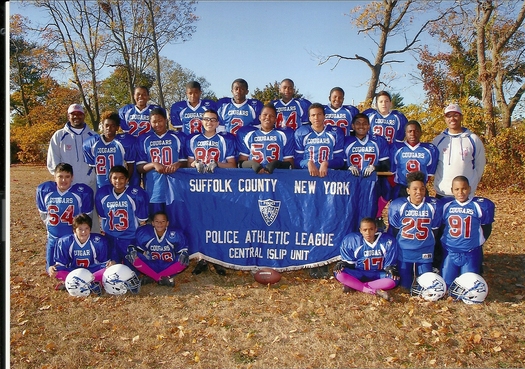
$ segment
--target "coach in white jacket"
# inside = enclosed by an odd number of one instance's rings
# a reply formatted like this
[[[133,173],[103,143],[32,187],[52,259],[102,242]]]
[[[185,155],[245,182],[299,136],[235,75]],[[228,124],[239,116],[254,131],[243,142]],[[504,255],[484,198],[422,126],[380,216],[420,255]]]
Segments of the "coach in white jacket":
[[[89,166],[84,159],[83,148],[83,141],[87,138],[96,134],[84,121],[85,116],[84,111],[82,106],[78,104],[71,104],[68,109],[68,117],[69,121],[66,123],[65,127],[55,132],[52,137],[49,145],[47,159],[47,168],[53,176],[55,168],[61,162],[70,164],[73,168],[73,183],[83,183],[88,185],[95,190],[96,188],[96,180],[95,169]]]
[[[459,175],[467,176],[471,187],[471,196],[473,196],[480,181],[486,164],[485,149],[483,144],[478,136],[468,129],[462,126],[463,115],[459,106],[455,104],[451,104],[444,109],[445,117],[448,128],[435,138],[432,143],[438,148],[439,154],[439,158],[436,172],[434,178],[434,187],[438,197],[447,196],[452,196],[451,188],[453,179]]]

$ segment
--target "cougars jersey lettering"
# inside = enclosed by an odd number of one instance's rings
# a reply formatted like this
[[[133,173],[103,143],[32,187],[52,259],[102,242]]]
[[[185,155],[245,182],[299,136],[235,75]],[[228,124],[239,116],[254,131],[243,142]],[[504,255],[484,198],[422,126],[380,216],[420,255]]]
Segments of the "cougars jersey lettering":
[[[295,133],[295,142],[296,152],[295,163],[297,168],[308,168],[308,161],[313,161],[318,167],[321,162],[335,160],[338,162],[332,167],[339,167],[343,165],[343,155],[344,137],[341,129],[333,126],[325,126],[322,132],[318,133],[314,131],[310,124],[300,127]]]
[[[143,134],[150,132],[151,127],[149,120],[150,116],[150,112],[152,109],[160,107],[159,105],[153,105],[153,104],[146,106],[143,110],[139,110],[137,106],[133,104],[129,104],[119,109],[120,122],[120,126],[123,131],[135,137],[137,137]]]
[[[288,103],[284,103],[281,99],[272,101],[272,104],[276,107],[277,113],[276,128],[281,128],[288,127],[295,131],[304,124],[309,124],[308,109],[311,104],[311,102],[306,99],[300,98],[302,99],[291,99]]]
[[[219,100],[217,104],[219,117],[221,125],[225,127],[226,132],[236,135],[237,131],[242,127],[249,126],[256,126],[260,124],[259,117],[263,106],[262,102],[256,99],[248,99],[244,102],[240,104],[237,104],[230,98]]]
[[[71,271],[78,268],[84,268],[94,272],[103,268],[108,260],[108,247],[107,240],[99,234],[95,233],[91,233],[89,238],[83,245],[74,234],[69,235],[59,238],[56,245],[54,259],[57,271],[66,270]]]
[[[494,221],[495,205],[492,201],[481,197],[475,197],[462,204],[456,200],[451,201],[445,204],[443,208],[443,215],[444,231],[441,240],[444,248],[452,252],[467,252],[482,245],[485,241],[481,226],[493,223]]]
[[[426,197],[421,204],[417,205],[412,204],[408,198],[398,198],[392,201],[388,210],[388,219],[390,226],[399,230],[396,238],[399,248],[399,260],[406,262],[427,263],[431,263],[433,259],[435,240],[433,230],[440,228],[442,217],[442,210],[436,198]]]
[[[202,134],[198,133],[191,136],[186,142],[187,156],[197,161],[200,161],[207,165],[212,161],[224,163],[229,159],[236,157],[236,147],[235,136],[226,132],[220,132],[209,138]]]
[[[186,135],[203,132],[202,122],[201,119],[205,111],[210,110],[216,110],[216,105],[214,101],[205,99],[200,101],[197,106],[193,107],[186,100],[173,103],[170,109],[170,117],[172,126],[176,129],[181,129]]]
[[[166,263],[172,263],[176,262],[178,257],[177,254],[181,251],[187,249],[187,242],[185,237],[180,230],[173,228],[168,228],[162,236],[158,236],[153,226],[148,223],[137,230],[136,237],[137,248],[141,251],[145,259],[153,262],[152,269],[162,269],[166,267]],[[162,266],[159,264],[165,264],[160,268],[155,268],[155,264]]]
[[[264,166],[271,162],[278,160],[282,161],[285,159],[293,158],[295,153],[294,138],[294,132],[288,128],[282,129],[274,129],[268,132],[265,132],[259,129],[240,129],[237,135],[237,139],[239,148],[239,153],[248,157],[248,160],[253,160]]]
[[[97,180],[97,187],[99,188],[105,185],[110,184],[109,179],[109,172],[112,167],[116,165],[126,166],[127,163],[134,163],[135,159],[134,154],[134,137],[128,134],[119,134],[111,141],[107,142],[102,135],[93,136],[84,141],[83,147],[85,160],[91,166],[95,168]]]
[[[117,194],[114,191],[113,186],[107,185],[98,190],[95,197],[97,211],[102,221],[102,230],[108,235],[116,238],[133,239],[140,223],[146,221],[148,217],[148,209],[149,199],[147,194],[141,187],[133,187],[127,186],[123,193]]]
[[[363,113],[369,116],[370,124],[370,133],[382,136],[386,139],[389,144],[391,144],[396,141],[401,142],[404,140],[405,134],[405,127],[407,123],[407,118],[401,113],[396,110],[392,110],[388,115],[384,116],[374,109],[366,109]]]
[[[175,132],[169,130],[160,137],[153,131],[139,137],[137,148],[137,164],[145,164],[151,162],[156,162],[165,165],[170,165],[178,162],[187,160],[185,153],[185,134],[179,131]],[[161,174],[154,170],[149,170],[145,175],[145,188],[150,198],[150,202],[155,203],[164,203],[167,190],[166,174]]]
[[[38,186],[36,192],[36,197],[37,207],[41,215],[46,217],[45,222],[48,233],[56,238],[72,232],[72,228],[73,218],[82,213],[91,214],[94,208],[93,199],[93,190],[88,186],[84,184],[74,184],[66,192],[61,192],[54,181],[47,181]]]
[[[393,145],[391,164],[391,170],[394,174],[394,182],[407,186],[406,177],[408,173],[419,171],[423,172],[425,175],[425,183],[427,182],[429,176],[433,176],[436,170],[439,154],[435,146],[429,143],[420,143],[415,146],[412,146],[405,142],[401,143],[397,142]]]
[[[362,174],[364,169],[370,165],[377,166],[379,162],[389,159],[389,148],[387,142],[383,137],[375,135],[368,135],[361,140],[354,136],[349,136],[345,137],[344,146],[344,160],[348,166],[354,166],[358,168]],[[374,175],[376,175],[374,170]]]
[[[356,107],[349,105],[344,105],[337,109],[333,109],[330,105],[325,105],[324,111],[325,113],[325,125],[329,125],[336,126],[342,129],[345,136],[350,136],[352,131],[353,131],[351,125],[354,116],[360,112]]]
[[[359,232],[349,234],[344,237],[341,246],[341,260],[354,265],[356,269],[368,271],[381,271],[386,267],[392,265],[397,265],[398,249],[396,241],[391,235],[384,233],[376,233],[376,240],[372,243],[368,243]]]

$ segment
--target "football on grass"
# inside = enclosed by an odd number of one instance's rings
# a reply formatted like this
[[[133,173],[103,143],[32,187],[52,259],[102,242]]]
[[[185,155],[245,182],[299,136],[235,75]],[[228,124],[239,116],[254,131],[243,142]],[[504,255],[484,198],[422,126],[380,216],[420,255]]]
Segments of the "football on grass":
[[[281,278],[281,274],[275,270],[271,268],[261,268],[254,274],[254,278],[257,282],[265,285],[269,284],[273,284],[279,282]]]

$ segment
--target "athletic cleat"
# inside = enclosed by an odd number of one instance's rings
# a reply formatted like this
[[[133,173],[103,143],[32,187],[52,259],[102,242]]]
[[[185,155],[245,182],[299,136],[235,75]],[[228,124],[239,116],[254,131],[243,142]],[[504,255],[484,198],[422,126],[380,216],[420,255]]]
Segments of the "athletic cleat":
[[[195,267],[191,273],[197,275],[207,270],[208,269],[208,265],[206,261],[207,260],[200,260]]]
[[[158,282],[158,284],[163,286],[174,287],[175,285],[174,279],[173,277],[163,276]]]
[[[60,282],[55,286],[55,290],[60,291],[66,290],[66,288],[64,282]]]
[[[317,279],[322,278],[319,275],[319,268],[317,267],[312,267],[314,268],[310,268],[309,274],[311,278]]]
[[[213,159],[208,165],[207,164],[206,171],[209,173],[214,173],[215,167],[216,169],[218,165],[217,164]]]
[[[343,293],[352,293],[350,292],[354,291],[351,287],[344,285],[343,286]]]
[[[378,217],[380,218],[376,218],[376,224],[378,231],[385,232],[387,227],[382,217]]]
[[[200,161],[195,163],[195,167],[199,173],[204,173],[206,171],[206,167],[205,164],[204,164]]]
[[[222,276],[225,276],[226,274],[226,269],[220,265],[216,264],[212,264],[214,268],[216,273]]]
[[[141,285],[151,284],[157,282],[154,279],[146,275],[142,275],[141,280]]]
[[[321,278],[325,279],[329,277],[330,276],[329,267],[328,265],[324,265],[318,268],[318,272],[319,278]]]
[[[388,293],[385,291],[381,289],[377,289],[375,292],[376,296],[377,296],[387,301],[391,301],[391,299]]]

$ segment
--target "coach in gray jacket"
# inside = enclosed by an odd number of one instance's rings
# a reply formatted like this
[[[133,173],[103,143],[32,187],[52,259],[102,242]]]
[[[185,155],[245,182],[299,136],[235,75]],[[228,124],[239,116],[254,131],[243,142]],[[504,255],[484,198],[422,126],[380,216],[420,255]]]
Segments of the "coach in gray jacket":
[[[47,167],[50,173],[54,175],[54,171],[57,164],[62,162],[70,164],[73,168],[73,183],[83,183],[88,185],[95,190],[96,186],[96,181],[95,168],[90,167],[85,161],[83,151],[83,141],[87,138],[96,134],[84,121],[85,116],[84,111],[82,106],[78,104],[71,104],[68,109],[68,118],[69,120],[63,128],[55,132],[52,137],[49,145],[47,159]]]

